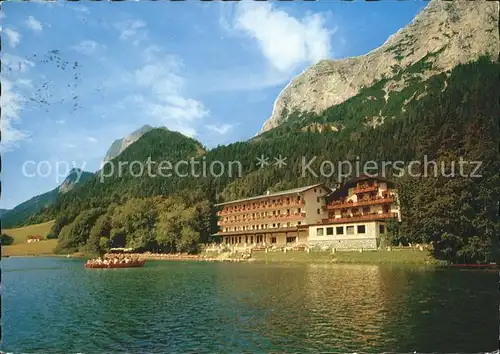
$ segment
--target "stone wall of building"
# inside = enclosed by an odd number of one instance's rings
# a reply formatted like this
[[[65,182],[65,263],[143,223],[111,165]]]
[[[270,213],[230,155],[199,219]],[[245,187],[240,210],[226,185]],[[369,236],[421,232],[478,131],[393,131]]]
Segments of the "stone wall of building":
[[[378,240],[374,238],[362,238],[354,239],[345,239],[327,240],[321,241],[317,240],[309,243],[309,246],[314,247],[314,246],[319,247],[328,246],[326,247],[342,250],[356,250],[358,249],[373,250],[378,248]]]

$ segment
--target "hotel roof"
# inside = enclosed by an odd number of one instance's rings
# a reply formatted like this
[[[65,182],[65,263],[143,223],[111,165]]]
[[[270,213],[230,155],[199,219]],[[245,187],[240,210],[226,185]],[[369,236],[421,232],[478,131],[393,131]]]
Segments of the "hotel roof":
[[[248,201],[263,199],[279,196],[293,194],[302,193],[313,188],[317,187],[321,187],[329,191],[330,189],[327,187],[322,183],[321,183],[319,184],[318,184],[302,187],[292,189],[273,193],[269,193],[253,197],[245,198],[226,202],[217,204],[215,205],[218,206],[232,204]]]

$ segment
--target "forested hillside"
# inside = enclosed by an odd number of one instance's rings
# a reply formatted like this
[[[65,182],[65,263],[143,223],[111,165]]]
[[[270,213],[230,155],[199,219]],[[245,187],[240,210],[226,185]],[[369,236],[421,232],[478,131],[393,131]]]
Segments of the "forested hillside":
[[[67,192],[73,189],[77,185],[81,185],[92,177],[92,173],[74,169],[68,175],[60,186],[50,191],[34,197],[22,203],[10,210],[6,210],[1,213],[3,228],[10,228],[24,224],[32,224],[30,217],[33,215],[44,211],[48,211],[50,206],[57,202],[58,199]],[[47,220],[44,216],[43,221]]]
[[[360,94],[320,114],[296,113],[284,124],[252,140],[218,147],[205,153],[199,143],[180,134],[158,129],[146,134],[112,161],[146,161],[150,156],[153,161],[188,159],[192,157],[209,164],[213,161],[239,161],[244,169],[242,177],[223,175],[219,177],[206,176],[134,177],[128,173],[103,179],[98,175],[77,190],[66,194],[55,206],[33,218],[37,222],[56,217],[54,232],[59,235],[61,249],[75,249],[85,246],[98,250],[113,246],[128,246],[168,250],[195,249],[195,244],[215,231],[213,202],[264,193],[267,189],[278,190],[320,182],[333,186],[339,181],[337,172],[325,178],[311,174],[301,175],[303,156],[308,160],[316,156],[312,169],[318,172],[321,161],[369,161],[393,161],[430,160],[445,161],[448,173],[453,160],[482,161],[480,177],[423,177],[395,176],[390,169],[386,171],[399,188],[403,222],[393,233],[393,242],[434,242],[436,257],[459,262],[489,261],[496,258],[500,228],[497,205],[500,196],[498,142],[500,134],[497,117],[498,103],[493,93],[500,93],[498,64],[484,57],[476,62],[455,67],[452,71],[438,75],[424,81],[415,80],[401,91],[384,92],[383,81],[362,90]],[[287,158],[285,168],[270,166],[262,168],[256,165],[256,158],[262,155],[272,158],[281,155]],[[407,69],[418,73],[423,66],[432,65],[428,57]],[[409,74],[394,68],[394,76]],[[358,117],[374,117],[367,120]]]

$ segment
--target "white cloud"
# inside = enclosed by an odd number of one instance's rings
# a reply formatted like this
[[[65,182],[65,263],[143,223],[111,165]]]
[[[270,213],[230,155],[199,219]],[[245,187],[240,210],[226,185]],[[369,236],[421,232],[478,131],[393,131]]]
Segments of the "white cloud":
[[[1,78],[2,86],[1,102],[2,112],[0,123],[2,135],[1,146],[1,150],[5,152],[15,149],[20,141],[27,139],[29,137],[26,132],[16,128],[16,125],[20,123],[21,119],[21,113],[28,102],[26,98],[26,93],[32,90],[32,81],[21,76],[30,70],[29,69],[35,66],[33,62],[8,53],[2,53],[2,74]]]
[[[161,51],[158,47],[152,46],[150,51],[146,56],[145,64],[129,74],[123,76],[122,87],[134,88],[123,100],[113,105],[114,109],[129,110],[139,110],[142,116],[158,125],[166,125],[169,129],[178,131],[189,136],[195,136],[197,133],[196,129],[201,119],[209,115],[209,110],[199,101],[189,96],[184,92],[185,80],[180,74],[183,67],[182,62],[176,57],[169,55],[161,55]]]
[[[224,124],[218,125],[213,124],[211,125],[206,125],[206,127],[207,129],[212,131],[221,135],[224,135],[228,133],[233,127],[233,125],[225,123]]]
[[[91,136],[89,136],[88,135],[87,140],[92,143],[97,143],[98,141],[97,139]]]
[[[66,121],[61,119],[60,120],[56,120],[55,123],[60,124],[61,124],[61,125],[66,123]]]
[[[6,28],[6,29],[2,31],[5,33],[7,37],[7,41],[9,45],[13,48],[14,48],[19,44],[21,37],[21,35],[17,32],[16,31],[9,28]]]
[[[282,72],[291,72],[300,65],[313,63],[331,56],[330,39],[333,32],[325,27],[325,19],[323,14],[308,14],[301,19],[290,16],[287,12],[278,9],[270,3],[241,2],[236,7],[236,14],[233,21],[233,27],[241,31],[256,40],[261,52],[273,67]],[[221,22],[226,26],[226,22]]]
[[[32,16],[29,16],[27,20],[25,21],[25,25],[32,30],[36,32],[41,32],[43,29],[43,27],[41,23]]]
[[[31,61],[21,57],[7,53],[2,53],[2,71],[9,73],[25,73],[36,65]]]
[[[86,7],[84,6],[71,4],[70,8],[75,11],[78,12],[85,14],[89,14],[90,12],[90,10]]]
[[[0,123],[2,135],[1,146],[1,150],[5,152],[12,150],[17,146],[18,142],[28,138],[27,134],[15,128],[14,125],[20,121],[20,113],[23,108],[24,98],[15,88],[14,84],[9,80],[3,77],[2,80],[2,93],[1,97],[2,117]]]
[[[139,20],[130,20],[126,21],[120,22],[114,24],[114,26],[120,33],[119,39],[123,40],[130,41],[135,45],[139,44],[139,43],[147,38],[147,32],[146,25],[143,21]]]
[[[70,48],[82,54],[88,55],[90,56],[95,54],[100,51],[105,49],[107,47],[92,40],[84,40],[75,45]]]

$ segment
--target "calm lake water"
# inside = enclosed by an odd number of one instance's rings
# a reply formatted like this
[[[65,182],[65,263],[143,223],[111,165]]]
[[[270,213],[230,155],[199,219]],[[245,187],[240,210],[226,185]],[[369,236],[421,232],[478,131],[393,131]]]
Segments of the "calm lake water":
[[[477,352],[498,350],[498,274],[493,272],[425,269],[362,265],[274,265],[149,261],[143,269],[126,269],[91,270],[83,268],[83,260],[55,258],[3,258],[2,263],[2,350],[11,352],[68,353],[137,352],[173,353],[310,352]]]

